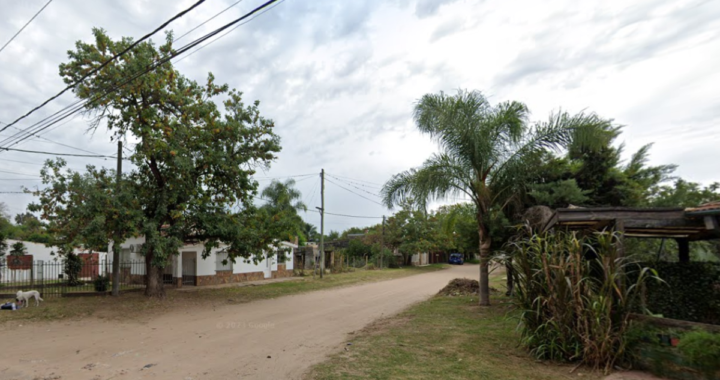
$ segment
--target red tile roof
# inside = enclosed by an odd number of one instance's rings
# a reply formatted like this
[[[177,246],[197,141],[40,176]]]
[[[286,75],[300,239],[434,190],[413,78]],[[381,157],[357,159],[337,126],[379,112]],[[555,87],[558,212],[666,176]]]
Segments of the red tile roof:
[[[714,201],[716,202],[711,202],[695,207],[686,208],[685,211],[687,212],[694,213],[698,212],[719,211],[720,213],[720,201]]]

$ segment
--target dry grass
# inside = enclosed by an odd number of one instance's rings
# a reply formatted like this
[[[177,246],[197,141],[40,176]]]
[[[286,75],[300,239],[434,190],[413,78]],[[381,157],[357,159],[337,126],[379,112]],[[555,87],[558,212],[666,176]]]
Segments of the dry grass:
[[[161,314],[178,309],[182,309],[243,303],[255,300],[272,298],[311,291],[398,278],[442,269],[441,264],[420,268],[412,268],[373,270],[369,271],[359,270],[354,272],[328,275],[322,280],[305,277],[298,281],[291,281],[271,283],[265,285],[216,289],[205,289],[189,292],[178,291],[171,288],[167,289],[165,299],[161,300],[147,298],[140,292],[124,293],[118,298],[106,296],[71,298],[46,298],[40,307],[32,307],[15,311],[0,311],[0,326],[15,321],[31,322],[76,319],[91,317],[103,319],[143,322]]]

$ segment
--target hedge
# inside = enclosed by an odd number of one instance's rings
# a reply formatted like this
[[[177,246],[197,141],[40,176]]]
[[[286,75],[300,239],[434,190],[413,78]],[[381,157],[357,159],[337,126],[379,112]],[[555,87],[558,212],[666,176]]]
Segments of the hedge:
[[[674,262],[654,262],[639,264],[657,270],[659,277],[665,282],[647,281],[646,288],[645,306],[652,314],[662,314],[663,317],[712,324],[720,324],[720,264],[701,262],[680,263]]]

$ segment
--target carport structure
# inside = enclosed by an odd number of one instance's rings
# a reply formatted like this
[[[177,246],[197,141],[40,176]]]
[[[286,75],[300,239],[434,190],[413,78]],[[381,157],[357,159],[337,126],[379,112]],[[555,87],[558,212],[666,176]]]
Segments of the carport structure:
[[[689,262],[690,256],[689,242],[716,239],[720,239],[720,202],[712,202],[697,207],[687,208],[587,208],[563,208],[555,210],[552,216],[543,228],[544,231],[560,228],[579,231],[599,231],[612,228],[621,233],[623,237],[642,238],[671,238],[678,242],[679,262]]]

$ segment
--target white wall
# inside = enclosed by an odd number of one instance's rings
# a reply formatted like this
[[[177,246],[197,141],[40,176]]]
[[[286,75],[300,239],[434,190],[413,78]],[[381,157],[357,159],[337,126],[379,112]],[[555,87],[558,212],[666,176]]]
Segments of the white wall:
[[[57,254],[58,247],[48,247],[40,243],[22,241],[26,249],[26,254],[33,255],[34,266],[32,276],[30,269],[24,270],[11,270],[6,266],[2,268],[2,275],[1,282],[28,281],[33,277],[37,281],[58,279],[60,275],[64,273],[63,261],[62,257]],[[98,253],[99,261],[99,273],[103,272],[102,266],[107,256],[107,252],[97,252],[93,251],[93,253]],[[7,260],[11,246],[19,241],[18,240],[8,239],[8,251],[5,256]],[[79,249],[75,249],[74,253],[88,253],[88,250]]]

